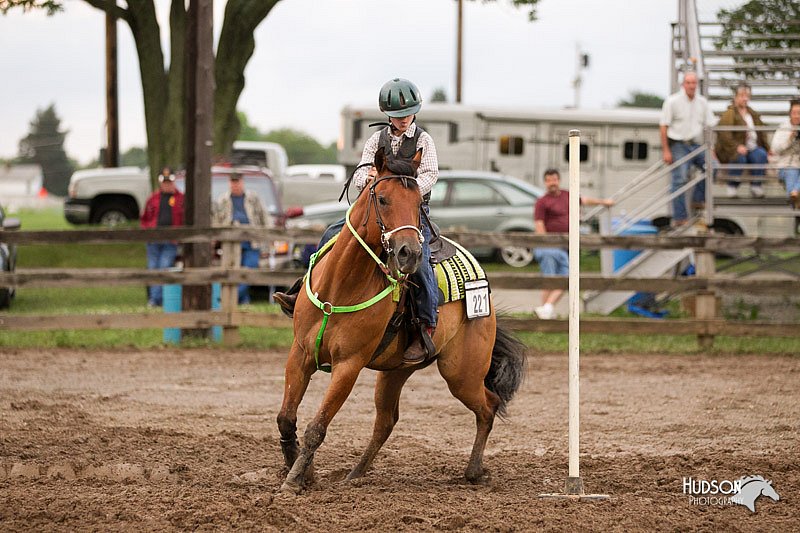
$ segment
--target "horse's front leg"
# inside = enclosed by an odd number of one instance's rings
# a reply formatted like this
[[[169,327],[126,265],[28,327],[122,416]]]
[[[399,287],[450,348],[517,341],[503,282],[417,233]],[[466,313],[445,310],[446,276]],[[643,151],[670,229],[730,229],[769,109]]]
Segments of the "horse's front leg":
[[[403,369],[389,372],[379,372],[375,387],[375,397],[376,415],[371,439],[359,462],[348,475],[346,479],[354,479],[363,475],[369,467],[382,446],[388,438],[399,418],[399,400],[402,389],[408,378],[415,371]]]
[[[302,487],[306,471],[313,461],[314,454],[324,440],[328,426],[351,392],[362,366],[358,362],[348,361],[336,365],[333,369],[330,383],[320,406],[314,418],[305,431],[303,444],[302,448],[281,488],[283,492],[299,493]]]
[[[277,423],[281,437],[280,441],[286,467],[290,469],[294,464],[299,453],[299,449],[296,432],[297,410],[307,389],[311,376],[315,370],[313,361],[306,357],[299,345],[295,342],[292,347],[286,364],[283,402],[277,418]]]

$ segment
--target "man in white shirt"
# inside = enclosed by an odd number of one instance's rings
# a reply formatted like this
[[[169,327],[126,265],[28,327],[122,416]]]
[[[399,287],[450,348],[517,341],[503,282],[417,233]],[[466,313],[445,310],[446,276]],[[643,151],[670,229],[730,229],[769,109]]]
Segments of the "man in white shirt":
[[[702,144],[704,128],[714,125],[715,119],[706,99],[697,93],[698,78],[694,72],[687,72],[684,76],[681,90],[669,96],[663,105],[660,127],[663,157],[665,163],[670,164],[686,156]],[[686,184],[691,165],[705,171],[705,154],[701,152],[672,170],[671,192],[674,192]],[[673,224],[677,226],[687,223],[688,216],[684,194],[673,199]],[[692,196],[692,203],[702,205],[705,201],[705,183],[702,181],[695,186]]]

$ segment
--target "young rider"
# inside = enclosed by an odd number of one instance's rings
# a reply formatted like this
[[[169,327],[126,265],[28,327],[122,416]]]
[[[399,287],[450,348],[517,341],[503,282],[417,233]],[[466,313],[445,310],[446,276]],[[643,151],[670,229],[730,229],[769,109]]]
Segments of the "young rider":
[[[379,94],[379,109],[389,117],[389,124],[372,135],[366,142],[359,167],[353,175],[353,182],[360,192],[377,173],[377,169],[371,165],[378,149],[383,146],[385,152],[411,159],[418,149],[422,149],[422,157],[417,174],[417,182],[423,198],[423,208],[428,215],[430,192],[438,177],[438,158],[432,137],[415,123],[416,114],[421,108],[422,98],[416,85],[406,79],[394,78],[383,85]],[[430,246],[431,233],[426,216],[421,216],[421,227],[424,239],[422,246],[423,260],[417,272],[411,276],[412,288],[421,325],[420,333],[429,338],[425,339],[416,336],[404,355],[404,361],[411,363],[423,362],[427,355],[426,344],[431,344],[430,339],[437,324],[438,289],[430,258]],[[293,308],[297,295],[276,293],[275,298],[284,308]],[[321,246],[342,229],[343,220],[327,229],[322,239]]]

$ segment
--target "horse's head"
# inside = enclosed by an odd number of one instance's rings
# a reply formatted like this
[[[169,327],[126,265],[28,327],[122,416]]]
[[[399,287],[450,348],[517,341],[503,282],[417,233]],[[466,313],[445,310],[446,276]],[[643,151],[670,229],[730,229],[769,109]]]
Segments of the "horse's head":
[[[401,159],[385,154],[382,147],[375,154],[375,166],[377,170],[377,176],[369,186],[370,204],[374,209],[381,232],[381,243],[388,255],[388,266],[394,272],[412,274],[419,268],[422,258],[422,234],[420,228],[420,208],[422,200],[416,180],[416,174],[421,158],[422,150],[418,150],[412,160]]]

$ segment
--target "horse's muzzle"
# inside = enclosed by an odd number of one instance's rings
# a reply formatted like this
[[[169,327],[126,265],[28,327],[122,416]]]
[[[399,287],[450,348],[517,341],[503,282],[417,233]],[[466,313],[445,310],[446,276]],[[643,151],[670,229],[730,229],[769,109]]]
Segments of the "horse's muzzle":
[[[399,242],[396,244],[394,258],[397,264],[397,269],[404,274],[412,274],[416,272],[420,265],[422,260],[422,245],[415,239],[409,239],[404,242]]]

